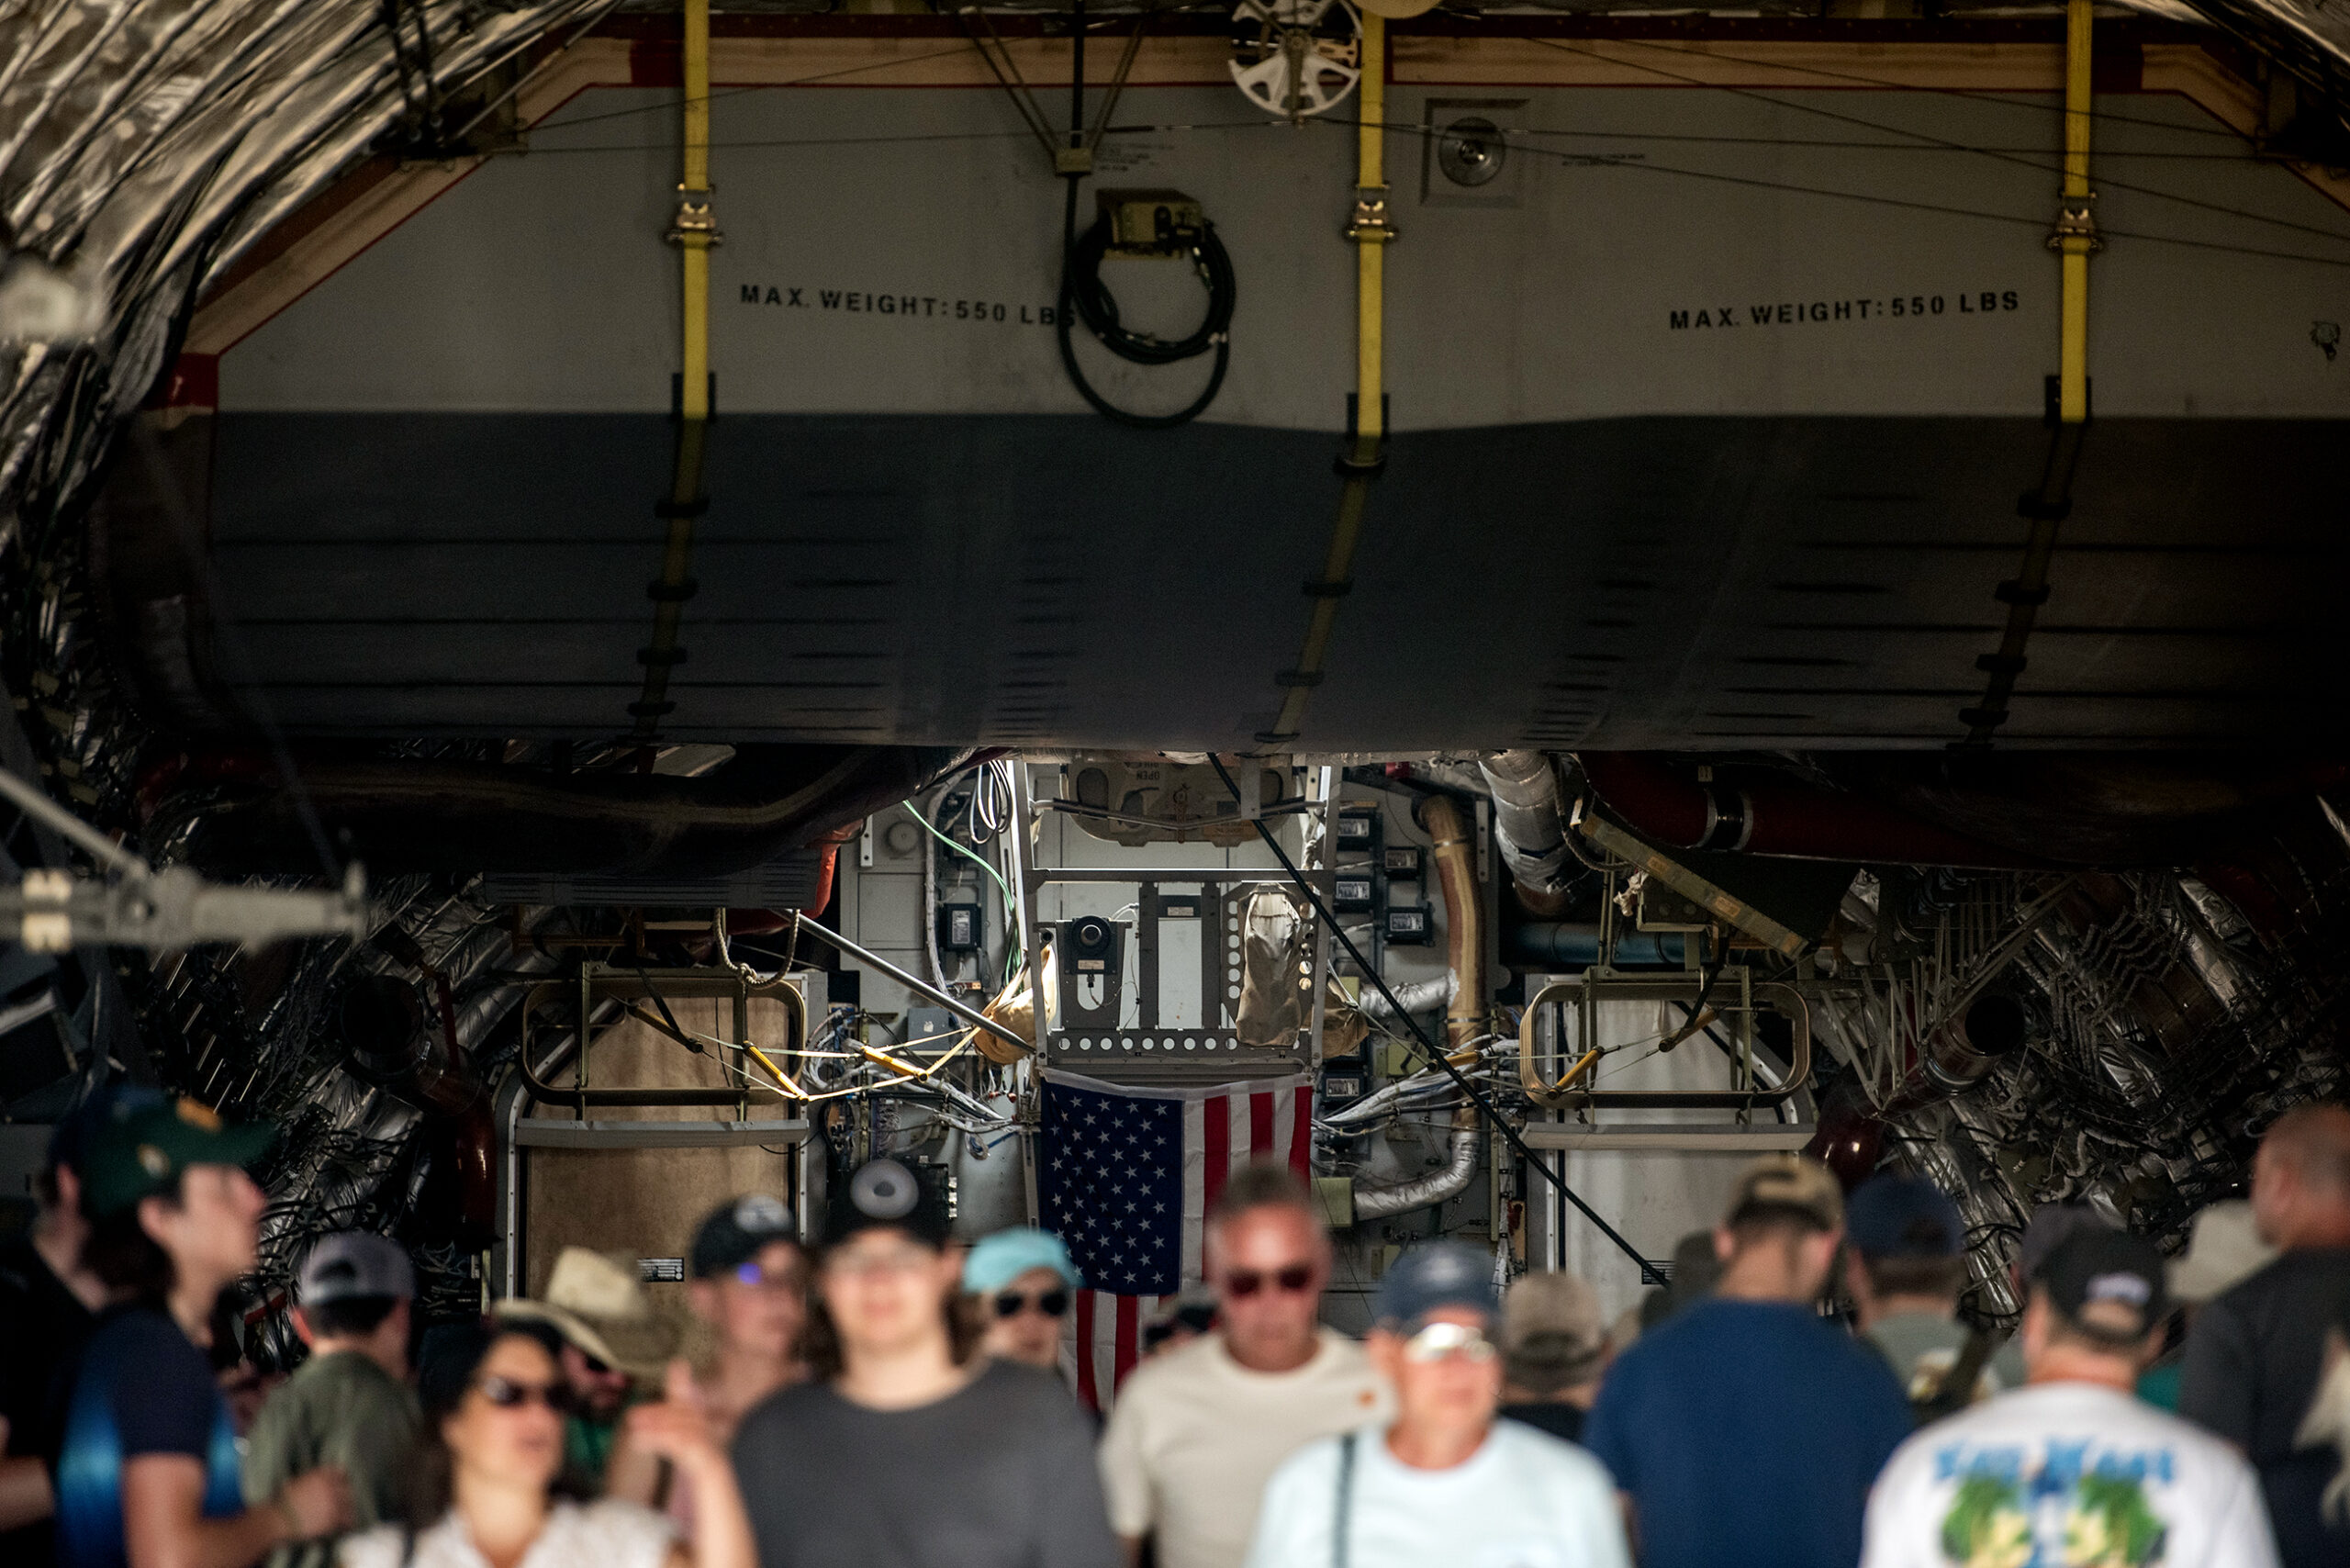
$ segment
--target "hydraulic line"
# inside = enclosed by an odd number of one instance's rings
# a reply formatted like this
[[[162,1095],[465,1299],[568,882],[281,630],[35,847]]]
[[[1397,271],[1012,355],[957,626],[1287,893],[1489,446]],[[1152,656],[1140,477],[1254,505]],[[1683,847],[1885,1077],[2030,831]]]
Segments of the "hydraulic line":
[[[670,493],[655,510],[666,525],[661,573],[646,590],[656,606],[652,636],[637,656],[645,672],[641,697],[628,709],[635,722],[630,738],[644,744],[657,738],[660,719],[676,709],[666,695],[672,669],[688,656],[678,639],[685,605],[699,589],[689,574],[695,521],[708,508],[701,487],[711,399],[709,359],[709,250],[719,241],[709,176],[710,119],[710,0],[684,0],[682,161],[677,208],[667,239],[680,247],[682,333],[677,436]]]
[[[2031,524],[2023,561],[2016,577],[1999,584],[1995,596],[2008,606],[2007,622],[1998,651],[1979,656],[1976,666],[1989,677],[1983,700],[1958,715],[1969,731],[1961,747],[1986,749],[2007,718],[2015,686],[2027,663],[2025,649],[2040,607],[2049,599],[2048,572],[2058,527],[2070,512],[2072,486],[2089,417],[2087,359],[2088,257],[2099,247],[2088,165],[2093,104],[2092,0],[2067,0],[2064,175],[2057,223],[2047,243],[2061,255],[2060,359],[2053,391],[2054,427],[2040,483],[2020,498],[2019,511]]]
[[[1665,1281],[1636,1248],[1564,1182],[1561,1175],[1533,1151],[1491,1101],[1429,1036],[1404,1007],[1376,967],[1368,960],[1281,844],[1269,824],[1260,820],[1255,822],[1259,837],[1323,923],[1347,952],[1360,972],[1370,980],[1410,1034],[1410,1042],[1421,1056],[1449,1077],[1515,1153],[1589,1220],[1609,1240],[1638,1265],[1643,1283],[1663,1284]],[[1239,787],[1221,758],[1211,753],[1208,760],[1236,801],[1243,800]]]
[[[1358,173],[1353,216],[1344,234],[1358,249],[1357,384],[1348,441],[1335,466],[1344,483],[1337,516],[1320,577],[1303,587],[1314,602],[1297,663],[1274,678],[1285,695],[1271,728],[1255,736],[1259,745],[1285,745],[1300,736],[1309,695],[1322,681],[1340,599],[1351,589],[1350,565],[1360,540],[1371,484],[1384,468],[1385,409],[1383,385],[1383,248],[1397,236],[1391,223],[1383,164],[1384,91],[1387,54],[1384,18],[1367,8],[1363,13],[1360,123],[1358,131]]]

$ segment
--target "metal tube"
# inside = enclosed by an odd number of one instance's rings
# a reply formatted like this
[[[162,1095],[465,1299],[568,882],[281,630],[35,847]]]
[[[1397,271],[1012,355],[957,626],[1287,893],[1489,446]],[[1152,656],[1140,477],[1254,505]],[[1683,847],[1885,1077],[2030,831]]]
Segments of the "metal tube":
[[[2080,424],[2087,420],[2087,298],[2088,256],[2098,244],[2093,230],[2087,228],[2086,208],[2091,198],[2088,166],[2093,106],[2092,40],[2093,0],[2068,0],[2066,17],[2065,174],[2063,192],[2066,207],[2084,209],[2083,223],[2066,222],[2059,239],[2062,256],[2059,419],[2065,424]]]
[[[1479,1137],[1474,1108],[1464,1108],[1456,1114],[1450,1138],[1450,1159],[1444,1170],[1391,1186],[1366,1188],[1357,1184],[1351,1194],[1352,1212],[1357,1219],[1390,1215],[1446,1202],[1464,1192],[1477,1169]]]

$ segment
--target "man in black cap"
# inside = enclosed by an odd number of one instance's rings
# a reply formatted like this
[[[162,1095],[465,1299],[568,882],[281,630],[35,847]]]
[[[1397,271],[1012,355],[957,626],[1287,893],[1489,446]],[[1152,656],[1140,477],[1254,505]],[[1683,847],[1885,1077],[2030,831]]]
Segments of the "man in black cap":
[[[1093,1464],[1091,1427],[1049,1372],[972,1356],[978,1335],[957,1313],[962,1257],[948,1242],[944,1206],[902,1163],[880,1158],[857,1170],[833,1204],[817,1267],[806,1342],[813,1380],[779,1391],[743,1419],[732,1449],[764,1568],[856,1562],[861,1568],[1110,1568],[1118,1561]]]
[[[119,1098],[142,1096],[162,1104],[160,1092],[125,1087],[99,1090],[58,1123],[52,1132],[43,1169],[35,1181],[37,1215],[28,1231],[0,1245],[0,1344],[9,1348],[0,1358],[0,1421],[6,1424],[6,1458],[0,1458],[0,1562],[48,1563],[54,1556],[52,1518],[54,1502],[48,1460],[58,1443],[55,1419],[60,1403],[51,1382],[77,1355],[107,1294],[105,1285],[81,1263],[80,1252],[86,1227],[80,1212],[80,1172],[86,1134]]]
[[[81,1172],[84,1263],[109,1287],[110,1305],[94,1328],[73,1378],[56,1472],[59,1568],[126,1568],[134,1562],[242,1568],[278,1546],[336,1533],[350,1522],[348,1484],[331,1466],[297,1477],[260,1506],[244,1504],[234,1434],[206,1352],[213,1307],[222,1288],[254,1267],[263,1195],[242,1168],[267,1149],[276,1133],[267,1125],[225,1126],[215,1113],[192,1100],[117,1102],[86,1137]]]
[[[1921,1429],[1894,1453],[1871,1496],[1862,1568],[1943,1568],[1946,1563],[2063,1563],[2123,1568],[2194,1564],[2199,1568],[2273,1568],[2277,1559],[2257,1478],[2242,1456],[2201,1429],[2133,1398],[2132,1388],[2166,1313],[2164,1259],[2151,1242],[2120,1232],[2090,1228],[2064,1241],[2039,1264],[2020,1332],[2030,1383]]]

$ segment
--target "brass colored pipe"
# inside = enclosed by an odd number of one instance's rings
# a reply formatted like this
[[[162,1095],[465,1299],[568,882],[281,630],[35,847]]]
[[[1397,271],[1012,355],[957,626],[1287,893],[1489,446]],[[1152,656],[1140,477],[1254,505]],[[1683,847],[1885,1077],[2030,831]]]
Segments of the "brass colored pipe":
[[[1458,982],[1445,1019],[1448,1053],[1460,1051],[1486,1031],[1488,990],[1482,904],[1476,885],[1473,847],[1458,806],[1448,797],[1432,796],[1418,808],[1421,823],[1430,833],[1448,930],[1448,964]]]

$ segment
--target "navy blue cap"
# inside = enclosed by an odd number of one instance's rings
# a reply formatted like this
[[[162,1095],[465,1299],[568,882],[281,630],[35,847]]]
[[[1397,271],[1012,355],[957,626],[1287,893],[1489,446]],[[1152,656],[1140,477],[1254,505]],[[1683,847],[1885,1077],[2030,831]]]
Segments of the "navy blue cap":
[[[1871,1177],[1852,1192],[1846,1203],[1846,1227],[1849,1239],[1863,1256],[1872,1259],[1948,1259],[1965,1250],[1964,1223],[1954,1203],[1934,1184],[1919,1177],[1886,1172]]]
[[[96,1089],[54,1125],[48,1148],[46,1169],[68,1169],[81,1175],[86,1145],[94,1132],[110,1122],[116,1105],[123,1106],[126,1114],[167,1106],[171,1098],[159,1089],[129,1084],[119,1084]]]
[[[1446,1306],[1464,1306],[1483,1314],[1491,1321],[1499,1318],[1500,1300],[1494,1278],[1494,1259],[1489,1255],[1460,1243],[1440,1242],[1416,1246],[1403,1251],[1380,1280],[1374,1304],[1374,1321],[1382,1327],[1409,1328],[1434,1311]]]

